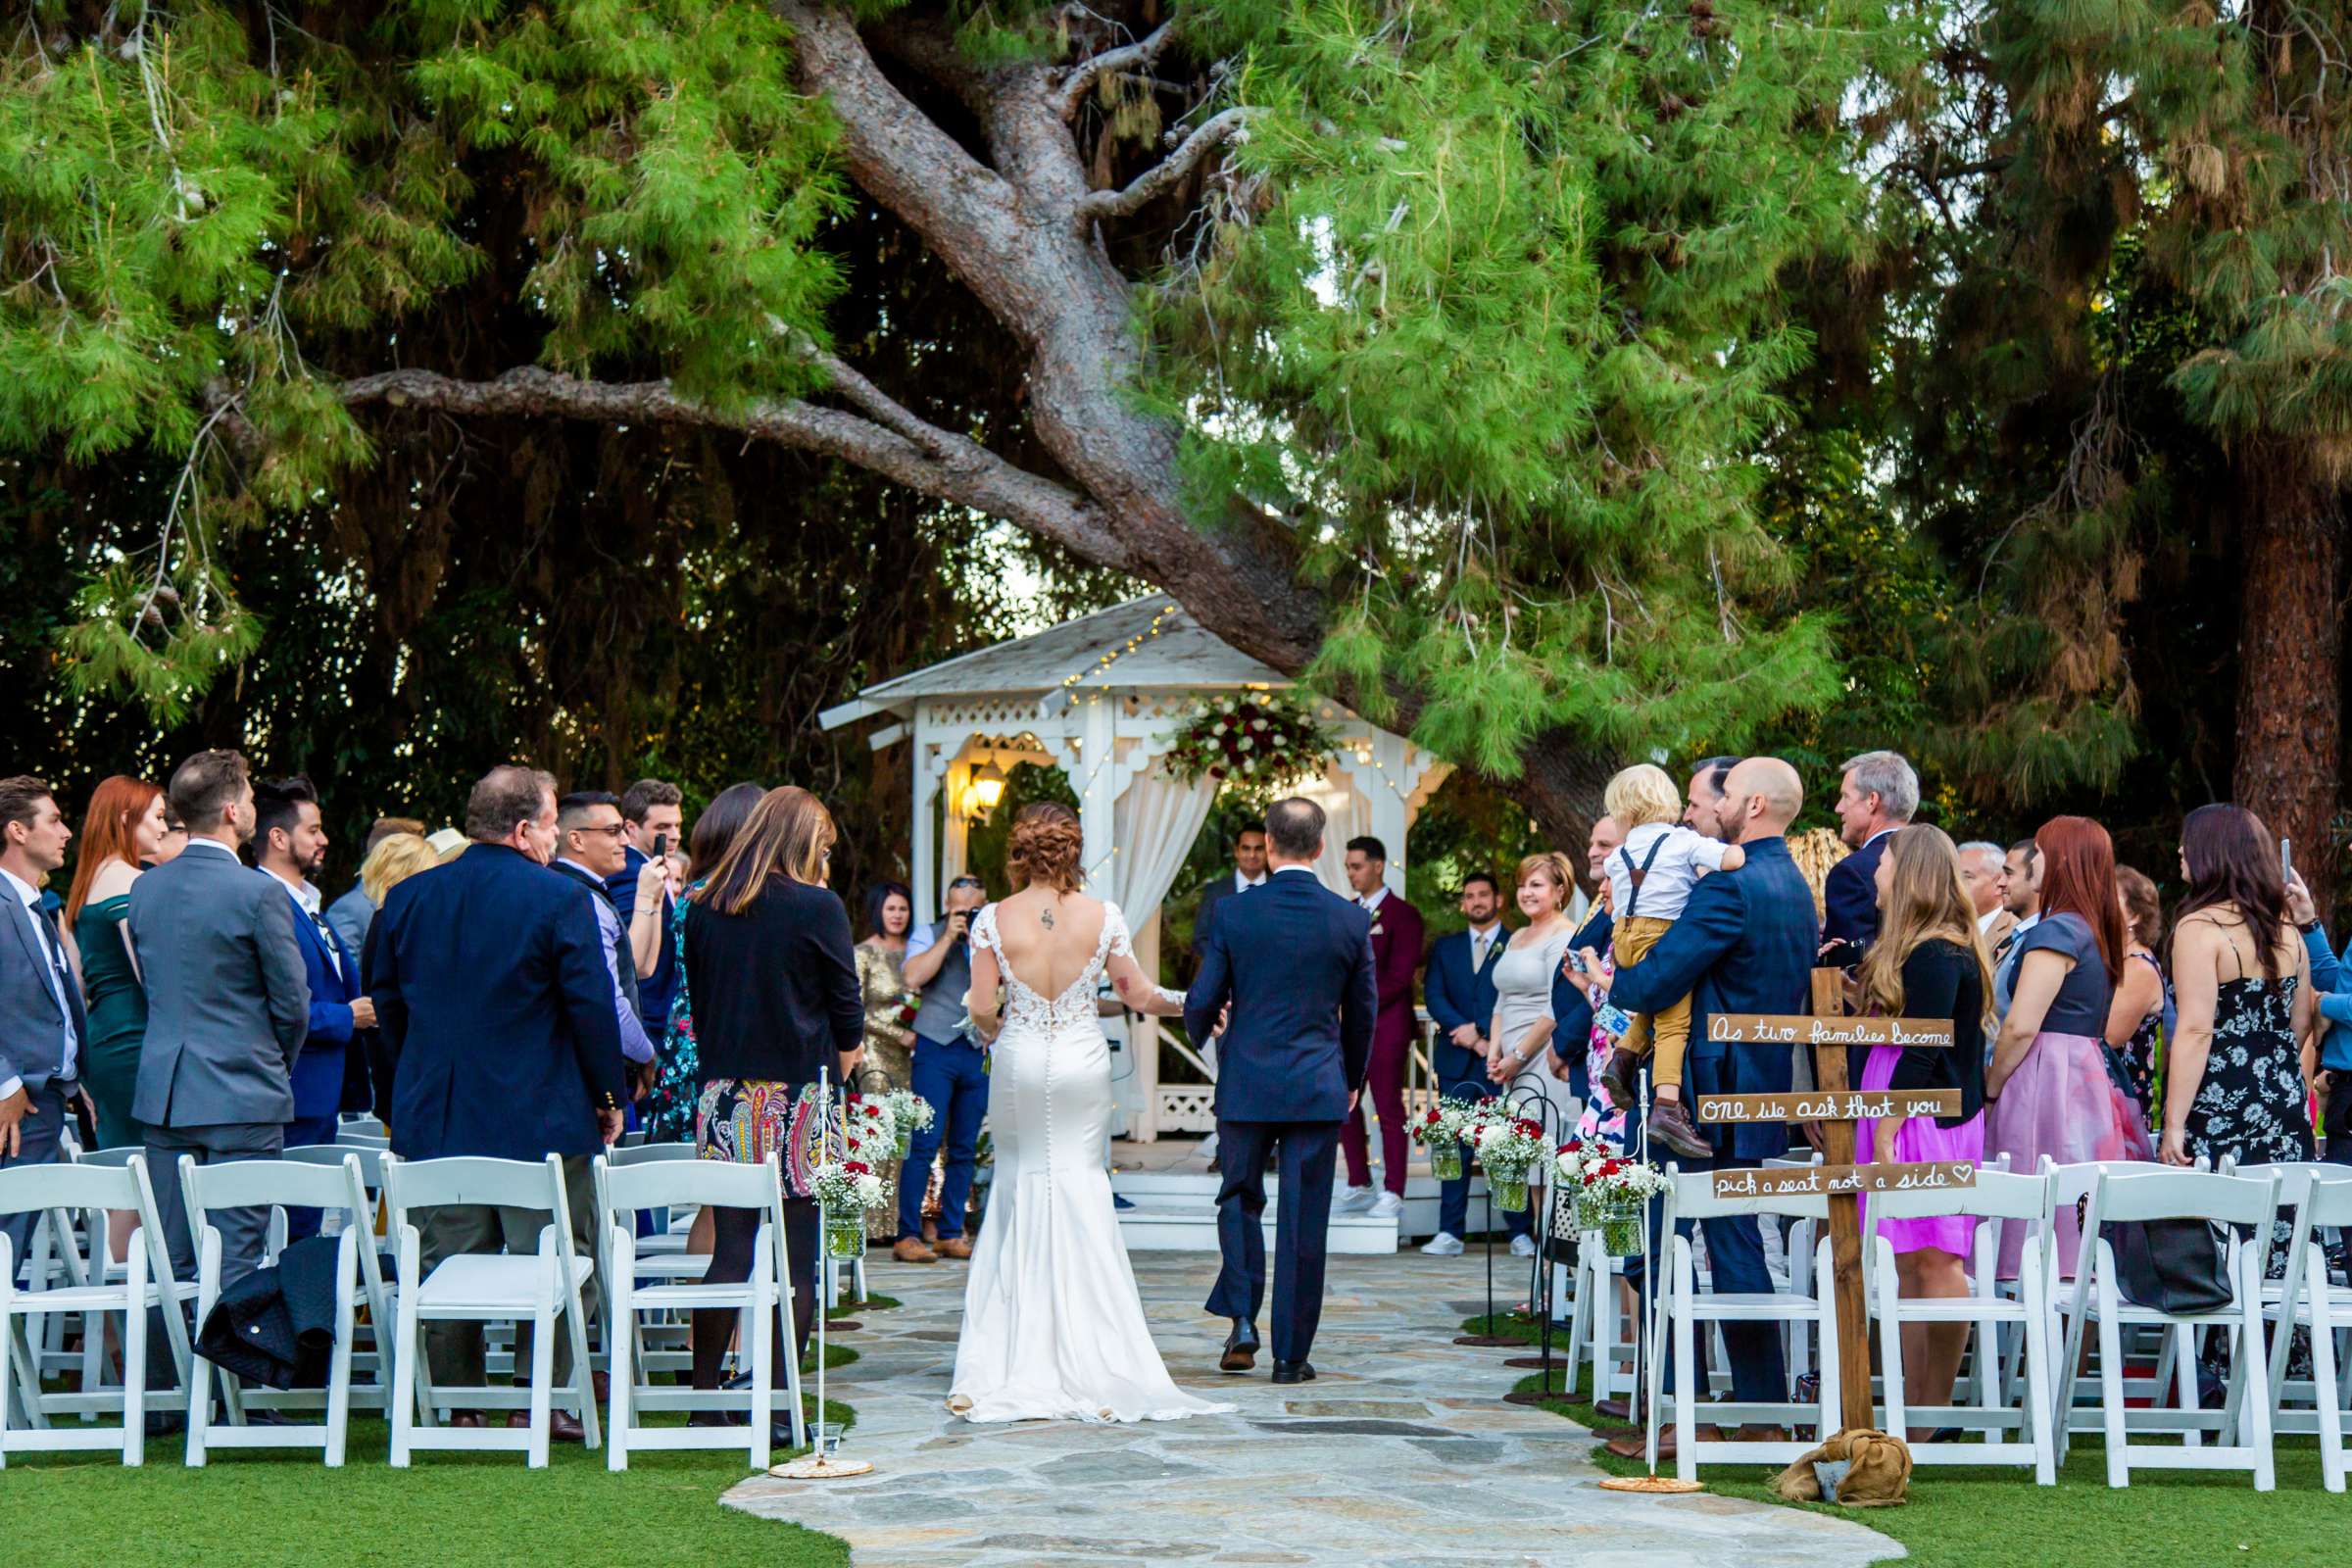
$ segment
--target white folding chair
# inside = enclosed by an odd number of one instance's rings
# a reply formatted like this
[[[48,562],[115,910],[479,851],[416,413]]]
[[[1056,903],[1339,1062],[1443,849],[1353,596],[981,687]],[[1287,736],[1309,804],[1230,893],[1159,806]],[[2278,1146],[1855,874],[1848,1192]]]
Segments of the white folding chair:
[[[387,1154],[381,1167],[398,1281],[393,1355],[391,1464],[406,1468],[415,1448],[523,1450],[532,1469],[548,1464],[555,1335],[560,1324],[570,1336],[573,1375],[562,1400],[581,1422],[587,1447],[596,1447],[601,1438],[580,1292],[594,1264],[574,1254],[561,1156],[550,1154],[542,1164],[468,1156],[407,1162]],[[421,1389],[424,1321],[531,1322],[534,1332],[530,1388]],[[446,1257],[424,1276],[417,1210],[458,1204],[514,1207],[548,1212],[535,1254],[468,1253]],[[419,1397],[466,1407],[529,1410],[529,1426],[522,1432],[500,1428],[417,1430]]]
[[[1822,1364],[1818,1406],[1800,1405],[1795,1400],[1756,1402],[1719,1401],[1708,1408],[1718,1421],[1790,1423],[1813,1418],[1824,1435],[1838,1430],[1839,1396],[1831,1246],[1826,1230],[1828,1199],[1822,1195],[1715,1198],[1710,1172],[1684,1173],[1668,1165],[1672,1187],[1666,1198],[1664,1233],[1670,1241],[1661,1311],[1673,1336],[1675,1431],[1678,1476],[1694,1480],[1698,1463],[1791,1462],[1816,1445],[1802,1442],[1696,1441],[1694,1433],[1695,1330],[1698,1323],[1807,1323],[1818,1333]],[[1681,1221],[1736,1216],[1810,1218],[1821,1223],[1813,1258],[1813,1295],[1779,1289],[1761,1293],[1698,1293],[1692,1242],[1678,1231]],[[1654,1407],[1661,1384],[1660,1356],[1648,1368],[1649,1396]]]
[[[351,1222],[359,1233],[358,1254],[362,1299],[368,1311],[354,1343],[353,1405],[368,1409],[388,1409],[392,1382],[389,1357],[394,1322],[393,1294],[384,1276],[380,1239],[375,1227],[382,1186],[383,1150],[370,1147],[336,1144],[286,1149],[281,1157],[285,1163],[316,1165],[340,1170],[349,1162],[358,1168],[362,1202]]]
[[[2058,1409],[2070,1412],[2085,1328],[2095,1320],[2099,1336],[2102,1424],[2110,1487],[2128,1487],[2130,1468],[2247,1469],[2258,1492],[2275,1487],[2268,1388],[2257,1388],[2251,1400],[2242,1396],[2263,1364],[2263,1270],[2277,1205],[2277,1180],[2172,1169],[2101,1175],[2091,1190],[2059,1380]],[[2114,1252],[2099,1228],[2109,1222],[2198,1219],[2229,1227],[2225,1257],[2231,1299],[2217,1311],[2176,1314],[2127,1301],[2120,1294]],[[2172,1331],[2179,1376],[2179,1408],[2165,1409],[2129,1405],[2125,1385],[2122,1329],[2129,1324]],[[2231,1335],[2231,1379],[2224,1409],[2207,1411],[2199,1406],[2195,1371],[2195,1330],[2220,1327]],[[2127,1442],[2133,1426],[2143,1431],[2181,1433],[2181,1446]],[[2061,1461],[2069,1445],[2072,1421],[2061,1421],[2058,1442]],[[2206,1445],[2200,1440],[2207,1431],[2244,1441]]]
[[[791,1305],[781,1193],[774,1157],[759,1165],[694,1160],[608,1164],[600,1155],[596,1170],[601,1218],[608,1255],[610,1375],[609,1468],[625,1470],[629,1448],[747,1448],[754,1469],[768,1466],[771,1417],[780,1404],[789,1410],[796,1447],[804,1437],[798,1369],[790,1345],[775,1346],[772,1327],[777,1307]],[[637,1209],[684,1204],[761,1210],[750,1276],[743,1282],[718,1285],[698,1279],[639,1287],[633,1221]],[[698,1391],[638,1381],[646,1367],[641,1314],[730,1307],[744,1314],[744,1338],[750,1348],[751,1382],[748,1392]],[[633,1419],[639,1411],[690,1411],[744,1409],[749,1431],[717,1427],[641,1427]],[[785,1390],[771,1391],[774,1356],[787,1358]]]
[[[2264,1306],[2265,1319],[2275,1325],[2269,1371],[2269,1396],[2275,1432],[2318,1435],[2325,1489],[2337,1493],[2346,1491],[2345,1388],[2340,1378],[2339,1337],[2352,1335],[2352,1293],[2336,1287],[2331,1278],[2322,1230],[2352,1227],[2352,1168],[2324,1164],[2319,1170],[2339,1173],[2339,1179],[2314,1179],[2310,1170],[2290,1168],[2299,1176],[2294,1242],[2285,1278],[2278,1283],[2280,1298]],[[2313,1362],[2310,1410],[2285,1408],[2282,1401],[2288,1393],[2285,1376],[2293,1330],[2307,1329]],[[2263,1167],[2250,1167],[2240,1174],[2257,1175]]]
[[[181,1171],[187,1215],[198,1252],[197,1324],[204,1325],[222,1292],[222,1237],[211,1220],[212,1209],[289,1205],[345,1211],[349,1220],[336,1238],[334,1339],[327,1388],[281,1391],[240,1387],[240,1381],[198,1353],[193,1362],[185,1462],[201,1468],[211,1447],[318,1447],[327,1467],[340,1467],[344,1461],[352,1396],[352,1365],[363,1250],[371,1253],[370,1213],[356,1157],[347,1152],[339,1165],[276,1160],[246,1160],[203,1165],[183,1160]],[[321,1424],[246,1424],[246,1409],[322,1409]],[[227,1424],[215,1423],[211,1414],[211,1388],[216,1375],[233,1395]],[[264,1266],[277,1266],[274,1253]]]
[[[83,1283],[24,1292],[16,1289],[17,1261],[10,1238],[0,1233],[0,1467],[10,1451],[120,1449],[126,1466],[143,1463],[145,1415],[150,1408],[175,1408],[185,1396],[171,1391],[150,1397],[145,1387],[148,1310],[160,1306],[175,1364],[184,1379],[189,1360],[187,1331],[178,1306],[195,1289],[173,1284],[143,1153],[119,1164],[52,1163],[0,1169],[0,1216],[30,1213],[37,1223],[65,1227],[72,1211],[122,1209],[136,1213],[140,1220],[119,1285],[92,1270]],[[121,1313],[124,1376],[119,1392],[44,1393],[29,1328],[57,1313],[80,1314],[85,1341],[101,1338],[104,1316]],[[120,1412],[122,1430],[87,1425],[62,1431],[49,1423],[53,1413]],[[13,1412],[23,1412],[26,1427],[15,1430]]]
[[[1886,1430],[1900,1435],[1908,1425],[1954,1426],[1985,1432],[1986,1442],[1916,1444],[1910,1449],[1914,1464],[2032,1464],[2039,1485],[2055,1485],[2048,1311],[2042,1295],[2044,1274],[2040,1267],[2023,1269],[2019,1299],[1997,1294],[1994,1276],[2003,1219],[2031,1220],[2037,1227],[2028,1246],[2035,1250],[2048,1206],[2048,1179],[1980,1168],[1974,1188],[1870,1194],[1865,1204],[1865,1255],[1875,1260],[1876,1287],[1871,1305],[1877,1323]],[[1972,1294],[1958,1298],[1903,1298],[1893,1245],[1878,1231],[1882,1220],[1974,1215]],[[1905,1398],[1901,1326],[1916,1323],[1974,1325],[1976,1405],[1909,1406]],[[1998,1374],[2000,1327],[2014,1325],[2022,1346],[2027,1392],[2021,1408],[2006,1396]],[[2003,1441],[1990,1434],[2024,1428],[2026,1441]]]

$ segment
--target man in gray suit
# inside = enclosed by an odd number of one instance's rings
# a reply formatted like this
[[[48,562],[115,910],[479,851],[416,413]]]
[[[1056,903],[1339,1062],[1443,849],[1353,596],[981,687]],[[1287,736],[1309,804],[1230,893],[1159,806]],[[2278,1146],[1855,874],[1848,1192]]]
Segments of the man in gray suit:
[[[308,1032],[309,991],[285,888],[237,858],[255,830],[254,797],[246,760],[234,752],[209,751],[187,759],[171,777],[169,803],[190,833],[185,852],[134,880],[126,925],[149,1003],[132,1113],[141,1121],[159,1214],[176,1275],[193,1278],[195,1258],[177,1171],[182,1156],[206,1163],[280,1156],[285,1123],[294,1115],[291,1067]],[[266,1240],[268,1209],[256,1207],[215,1211],[223,1242],[222,1284],[226,1288],[258,1266]]]
[[[60,1137],[78,1090],[79,1051],[87,1030],[79,990],[68,967],[63,938],[52,914],[39,906],[40,881],[63,866],[71,835],[47,783],[28,775],[0,779],[0,1168],[53,1162],[60,1156]],[[35,1217],[27,1213],[0,1221],[18,1270],[24,1263]]]

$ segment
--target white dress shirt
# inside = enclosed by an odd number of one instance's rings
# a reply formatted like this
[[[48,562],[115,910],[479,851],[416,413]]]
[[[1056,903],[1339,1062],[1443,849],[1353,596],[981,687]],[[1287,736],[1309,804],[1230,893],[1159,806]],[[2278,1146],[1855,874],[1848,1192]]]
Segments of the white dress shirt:
[[[1261,873],[1254,879],[1250,879],[1237,869],[1232,873],[1236,892],[1244,892],[1255,887],[1261,886],[1267,881],[1267,873]]]
[[[39,891],[2,867],[0,877],[22,905],[34,929],[37,944],[47,959],[49,987],[64,1020],[61,1065],[56,1077],[60,1082],[74,1082],[77,1076],[77,1037],[74,1028],[72,1004],[61,987],[72,980],[62,948],[56,945],[54,929],[39,907]],[[13,1076],[0,1084],[0,1100],[12,1099],[24,1085],[21,1076]]]
[[[1472,956],[1474,973],[1483,967],[1490,953],[1498,939],[1503,936],[1501,923],[1497,920],[1483,928],[1469,927],[1468,932]]]
[[[1357,901],[1360,906],[1374,913],[1390,893],[1385,883],[1375,888],[1370,894],[1362,895]]]
[[[608,897],[592,892],[591,902],[606,958],[606,967],[612,980],[623,1056],[632,1062],[643,1063],[655,1060],[655,1049],[641,1021],[635,1000],[624,987],[613,949],[620,932],[619,917]],[[559,862],[602,883],[593,871],[570,858],[559,858]]]
[[[322,917],[322,898],[318,889],[308,881],[289,879],[269,866],[259,867],[286,887],[295,904],[319,934],[330,966],[340,979],[343,974],[343,964],[337,944],[331,937]]]

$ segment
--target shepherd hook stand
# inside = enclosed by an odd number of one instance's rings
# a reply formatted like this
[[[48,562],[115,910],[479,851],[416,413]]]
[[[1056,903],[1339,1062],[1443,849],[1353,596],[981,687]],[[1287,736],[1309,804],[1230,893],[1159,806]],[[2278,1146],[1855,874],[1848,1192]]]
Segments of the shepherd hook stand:
[[[1647,1384],[1644,1380],[1644,1360],[1656,1361],[1657,1314],[1665,1294],[1658,1267],[1650,1217],[1653,1200],[1642,1204],[1642,1241],[1648,1301],[1637,1304],[1631,1397],[1643,1398],[1646,1475],[1635,1477],[1607,1477],[1598,1484],[1602,1490],[1650,1494],[1686,1494],[1703,1490],[1701,1483],[1657,1475],[1659,1408],[1663,1398],[1663,1381],[1652,1364]],[[1645,1066],[1638,1078],[1638,1120],[1629,1124],[1629,1142],[1633,1125],[1642,1128],[1642,1158],[1647,1158],[1646,1117],[1649,1104],[1649,1075]],[[1602,1288],[1615,1288],[1604,1269]],[[1680,1368],[1680,1376],[1692,1376],[1690,1367]]]
[[[828,1422],[826,1410],[827,1325],[826,1291],[818,1290],[816,1305],[816,1388],[814,1416],[807,1423],[812,1448],[809,1455],[770,1468],[771,1477],[796,1480],[840,1479],[872,1473],[874,1466],[870,1461],[839,1458],[834,1451],[842,1435]],[[828,1069],[820,1065],[819,1103],[828,1124],[819,1132],[819,1159],[829,1156],[832,1151],[831,1127],[834,1105]],[[819,1267],[829,1274],[835,1264],[826,1249],[826,1214],[820,1194],[818,1238]]]

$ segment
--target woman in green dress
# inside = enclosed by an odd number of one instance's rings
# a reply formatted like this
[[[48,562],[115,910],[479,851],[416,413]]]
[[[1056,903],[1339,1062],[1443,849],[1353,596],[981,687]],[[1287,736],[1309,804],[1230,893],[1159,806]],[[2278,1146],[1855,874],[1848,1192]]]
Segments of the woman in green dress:
[[[64,909],[77,955],[89,1029],[81,1059],[81,1081],[95,1107],[99,1145],[104,1149],[143,1143],[143,1130],[131,1113],[148,1007],[123,927],[130,887],[145,864],[160,861],[166,837],[166,809],[162,791],[151,783],[120,775],[107,778],[95,790],[78,841],[76,862]]]

